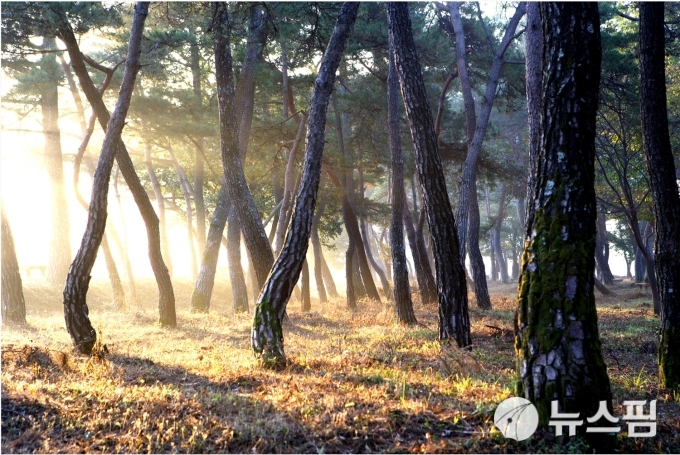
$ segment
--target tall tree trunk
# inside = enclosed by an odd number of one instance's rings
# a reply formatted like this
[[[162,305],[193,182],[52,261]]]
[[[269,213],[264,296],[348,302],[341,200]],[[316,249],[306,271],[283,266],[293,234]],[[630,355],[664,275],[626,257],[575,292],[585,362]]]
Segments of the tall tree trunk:
[[[449,9],[456,39],[458,73],[464,98],[468,147],[468,151],[462,174],[459,202],[456,213],[459,241],[461,248],[461,260],[464,262],[466,247],[469,251],[475,286],[477,305],[481,308],[492,308],[486,284],[486,275],[478,244],[479,230],[479,213],[476,184],[477,177],[476,173],[477,165],[497,90],[501,72],[505,62],[504,58],[505,52],[514,38],[516,28],[526,9],[526,3],[520,2],[506,29],[498,49],[493,49],[494,57],[487,81],[479,118],[476,115],[471,86],[467,70],[467,63],[465,39],[460,12],[461,2],[450,2]],[[466,244],[466,234],[469,240]]]
[[[118,150],[112,152],[137,205],[146,227],[147,233],[150,263],[156,279],[159,290],[159,324],[165,326],[176,326],[175,299],[171,279],[161,254],[159,221],[154,211],[147,194],[138,177],[124,143],[121,139],[117,145]],[[94,85],[88,73],[73,30],[66,17],[61,17],[57,34],[67,47],[72,66],[82,89],[97,116],[102,129],[107,130],[111,117],[101,95]],[[83,334],[83,339],[89,339],[89,336]]]
[[[263,286],[274,260],[273,253],[263,226],[262,220],[249,190],[242,165],[242,159],[239,152],[239,142],[235,93],[233,79],[229,22],[227,4],[216,3],[213,27],[217,93],[220,124],[220,142],[223,166],[227,185],[227,192],[234,206],[240,207],[235,212],[253,262],[259,284]]]
[[[275,243],[274,252],[278,255],[282,248],[288,222],[290,218],[289,213],[292,209],[293,199],[293,195],[295,188],[295,171],[296,157],[305,132],[305,128],[307,121],[307,114],[303,112],[303,118],[299,126],[297,134],[292,147],[288,155],[288,160],[284,177],[284,187],[281,207],[279,216],[278,225],[276,229]]]
[[[466,282],[461,260],[455,222],[448,196],[431,113],[413,36],[407,3],[388,2],[387,7],[389,37],[398,73],[407,116],[413,139],[416,156],[416,165],[423,194],[431,236],[433,241],[439,301],[439,338],[443,340],[454,339],[459,347],[466,347],[471,344]]]
[[[665,55],[664,4],[641,2],[640,7],[640,86],[643,144],[654,204],[656,238],[654,259],[661,303],[661,324],[659,348],[660,382],[662,387],[673,388],[680,386],[680,355],[678,351],[680,344],[680,250],[680,204],[674,159],[669,138],[666,96]]]
[[[390,50],[387,90],[388,100],[388,129],[391,159],[391,172],[393,181],[391,194],[392,202],[392,211],[390,227],[390,243],[393,263],[392,272],[394,287],[394,296],[397,321],[403,324],[412,325],[417,323],[412,304],[406,259],[404,240],[403,216],[406,205],[406,196],[404,188],[404,167],[401,141],[399,107],[399,81],[394,62],[394,55]]]
[[[226,184],[223,179],[221,186],[216,205],[209,228],[202,260],[197,280],[192,293],[191,300],[191,312],[209,312],[210,304],[214,284],[214,280],[218,258],[220,244],[222,240],[224,230],[231,206],[227,193]]]
[[[494,233],[494,247],[496,251],[496,259],[498,263],[498,266],[502,283],[508,283],[508,279],[507,262],[504,256],[501,245],[501,231],[504,214],[505,200],[506,186],[504,181],[501,181],[499,193],[498,211],[496,215],[495,224],[493,229]]]
[[[297,195],[290,227],[282,250],[277,259],[258,299],[252,333],[252,346],[255,353],[263,364],[271,367],[280,367],[286,364],[281,323],[289,299],[301,271],[306,254],[310,234],[316,196],[320,179],[325,132],[326,112],[336,73],[347,38],[355,21],[359,3],[344,3],[319,68],[312,95],[306,144],[307,144],[300,187]]]
[[[344,185],[335,177],[329,173],[335,185],[340,188],[344,189],[344,195],[342,200],[343,208],[343,218],[347,234],[350,239],[350,245],[353,245],[355,252],[351,253],[352,258],[355,254],[359,264],[359,271],[361,275],[361,283],[356,283],[361,287],[362,283],[368,298],[374,300],[381,301],[371,273],[366,252],[365,251],[355,210],[353,171],[354,166],[353,159],[353,155],[350,149],[346,149],[344,145],[344,130],[340,112],[335,93],[334,91],[331,96],[335,118],[335,124],[339,150],[345,161]],[[353,268],[352,264],[348,270],[352,269],[352,274],[357,273]],[[353,308],[354,307],[348,300],[348,307]],[[348,253],[351,247],[348,245]],[[356,285],[354,291],[357,292]],[[364,296],[354,296],[360,298]]]
[[[607,247],[606,228],[606,214],[602,212],[598,212],[596,224],[597,228],[596,240],[595,257],[597,266],[602,273],[602,278],[603,284],[609,286],[614,283],[614,278],[608,263],[605,253]]]
[[[496,260],[496,255],[494,241],[495,243],[495,226],[492,227],[489,232],[489,247],[490,253],[491,273],[490,275],[491,281],[497,281],[498,269],[498,264]],[[485,205],[486,211],[487,221],[491,220],[490,206],[489,195],[489,190],[488,185],[485,189]]]
[[[80,165],[84,162],[89,175],[93,178],[95,167],[90,157],[85,155],[95,125],[96,115],[92,115],[88,123],[84,121],[85,114],[81,99],[70,68],[61,56],[61,62],[62,70],[66,76],[81,122],[81,130],[83,137],[77,151],[74,161],[73,184],[74,192],[77,200],[87,212],[89,205],[82,196],[79,190]],[[104,255],[107,271],[112,290],[114,306],[121,311],[127,308],[125,295],[118,271],[109,246],[108,239],[106,233],[102,236],[101,249]],[[137,303],[136,289],[130,272],[128,282],[133,302]],[[102,95],[110,82],[112,75],[107,74],[106,78],[99,91]],[[117,240],[116,231],[110,223],[106,229],[111,233],[113,238]],[[118,198],[117,187],[115,184],[116,195]]]
[[[262,51],[262,43],[264,32],[264,13],[258,13],[257,7],[254,5],[251,10],[248,41],[246,47],[246,53],[240,74],[237,99],[238,118],[240,119],[239,130],[239,155],[243,163],[247,150],[247,140],[251,128],[254,91],[254,72],[257,64],[258,56]],[[192,311],[205,312],[209,310],[220,244],[231,207],[231,200],[228,193],[226,182],[223,178],[216,206],[209,229],[198,278],[192,295],[191,302]]]
[[[139,60],[144,23],[148,12],[148,2],[136,3],[127,57],[126,68],[115,109],[110,120],[95,174],[86,230],[79,250],[69,270],[64,291],[64,309],[67,328],[77,351],[84,354],[90,354],[96,340],[96,333],[89,320],[86,296],[89,285],[90,275],[105,228],[107,213],[108,185],[115,155],[120,151],[121,136],[130,102],[137,73],[140,67]]]
[[[0,245],[1,259],[1,280],[0,287],[2,299],[1,302],[1,315],[3,324],[24,324],[26,321],[26,310],[21,277],[12,234],[3,208],[0,208],[1,214],[1,241]]]
[[[46,280],[52,285],[61,285],[64,281],[68,272],[71,258],[69,210],[65,192],[60,131],[58,122],[59,112],[58,91],[61,71],[56,59],[56,54],[51,52],[43,55],[40,62],[41,70],[47,74],[50,80],[40,99],[40,105],[42,113],[42,123],[45,140],[44,157],[50,185],[50,219],[48,235],[50,239],[46,272]],[[55,47],[55,38],[45,36],[42,48],[52,51]]]
[[[541,3],[539,7],[544,41],[543,61],[545,70],[540,99],[540,147],[531,149],[532,159],[537,165],[527,219],[527,229],[518,296],[519,303],[515,324],[515,344],[517,352],[518,395],[531,401],[537,408],[541,427],[547,427],[551,414],[551,402],[557,400],[560,412],[577,413],[587,416],[595,415],[601,400],[612,413],[612,396],[599,338],[593,284],[596,207],[594,183],[595,131],[601,56],[599,13],[596,3]],[[584,426],[577,431],[585,433]]]

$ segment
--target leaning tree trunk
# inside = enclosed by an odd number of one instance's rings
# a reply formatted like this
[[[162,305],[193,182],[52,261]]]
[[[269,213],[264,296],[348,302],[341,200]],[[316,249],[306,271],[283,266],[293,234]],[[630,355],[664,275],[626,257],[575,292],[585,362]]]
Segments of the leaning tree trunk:
[[[3,324],[24,324],[26,321],[26,310],[21,278],[13,239],[9,224],[3,208],[1,208],[1,241],[0,245],[1,259],[1,280],[0,287],[2,299],[1,302],[1,315]]]
[[[680,355],[678,351],[680,344],[680,250],[680,205],[674,160],[669,137],[666,98],[665,58],[664,4],[640,2],[640,86],[643,144],[654,204],[656,235],[654,262],[658,281],[661,304],[661,325],[659,346],[660,384],[669,389],[680,386]]]
[[[197,280],[192,293],[191,300],[191,312],[207,312],[209,311],[220,246],[224,230],[231,206],[230,202],[227,195],[226,184],[223,180],[209,228],[202,260]]]
[[[504,56],[509,45],[515,37],[515,31],[526,10],[526,2],[520,2],[506,29],[498,49],[494,49],[494,57],[487,81],[479,118],[477,120],[470,81],[467,69],[467,54],[460,10],[461,2],[450,2],[449,9],[456,39],[458,71],[464,98],[468,151],[463,170],[459,201],[456,213],[461,249],[461,260],[464,262],[466,247],[469,251],[475,286],[477,305],[481,308],[492,308],[486,283],[486,275],[478,241],[479,233],[479,213],[476,184],[477,176],[477,165],[496,94],[501,71],[505,63]]]
[[[391,157],[391,169],[393,181],[392,188],[392,211],[390,227],[390,243],[393,263],[392,272],[394,288],[394,296],[397,321],[403,324],[412,325],[417,323],[412,304],[406,259],[404,240],[403,215],[406,207],[406,196],[403,183],[404,179],[404,168],[400,129],[399,102],[399,82],[394,62],[393,51],[390,53],[387,88],[388,114],[388,129]]]
[[[392,48],[401,86],[401,90],[414,143],[417,169],[426,207],[429,227],[433,242],[438,289],[439,305],[439,336],[441,340],[454,339],[461,348],[471,344],[467,294],[467,286],[460,256],[456,226],[449,199],[442,167],[434,126],[413,36],[407,3],[389,2],[387,6],[387,12],[390,44]]]
[[[86,212],[89,208],[89,205],[82,196],[79,190],[79,185],[80,166],[83,161],[91,177],[94,177],[95,167],[90,158],[88,157],[84,159],[85,153],[93,132],[96,119],[96,115],[91,116],[88,124],[81,123],[81,130],[83,134],[83,138],[78,148],[74,161],[73,184],[74,192],[77,200]],[[108,241],[106,233],[102,236],[101,249],[104,256],[107,270],[112,290],[114,305],[119,311],[126,309],[127,305],[125,295],[121,281]],[[84,111],[81,100],[70,69],[64,60],[62,66],[79,113],[84,117]],[[128,280],[130,286],[132,301],[136,303],[136,292],[132,278]],[[107,74],[104,82],[99,91],[103,93],[108,86],[111,79],[112,75]],[[109,223],[108,230],[113,238],[117,238],[113,226]],[[117,192],[117,184],[115,188]]]
[[[577,413],[590,417],[597,412],[600,401],[605,401],[610,413],[612,396],[599,338],[593,284],[596,208],[594,181],[595,131],[601,56],[599,15],[596,3],[541,3],[539,7],[544,41],[544,76],[541,94],[540,148],[530,150],[538,166],[532,180],[533,188],[526,225],[526,237],[518,295],[518,309],[515,324],[515,345],[517,352],[517,394],[531,401],[537,408],[541,427],[547,427],[551,414],[551,402],[557,400],[560,412]],[[578,431],[586,433],[583,425]]]
[[[191,305],[192,311],[205,312],[209,310],[219,252],[219,248],[231,206],[226,183],[223,179],[215,208],[209,228],[198,277],[191,298]],[[262,49],[263,21],[260,21],[260,16],[251,11],[248,42],[239,80],[237,102],[238,116],[241,120],[239,127],[239,154],[243,163],[247,149],[247,140],[251,126],[253,105],[252,97],[254,96],[254,73],[257,62],[257,58]]]
[[[148,12],[148,2],[136,3],[126,64],[126,68],[115,109],[108,125],[94,179],[86,229],[80,248],[69,270],[64,291],[64,310],[67,329],[78,352],[85,354],[90,354],[96,340],[96,333],[89,320],[86,296],[91,276],[90,275],[105,228],[107,215],[108,184],[115,156],[120,149],[121,136],[130,102],[137,73],[140,67],[139,60],[144,23]]]
[[[145,165],[148,176],[153,188],[156,201],[158,208],[159,226],[161,246],[162,256],[164,259],[168,268],[169,275],[172,275],[172,264],[167,233],[165,213],[165,202],[161,185],[157,177],[152,161],[152,151],[150,143],[145,143],[144,148]]]
[[[336,73],[346,41],[356,18],[359,3],[345,3],[340,11],[336,25],[323,57],[314,86],[310,109],[305,158],[301,183],[296,198],[293,215],[283,248],[277,259],[258,299],[252,333],[252,346],[256,355],[264,365],[275,367],[285,365],[286,361],[283,346],[283,336],[281,322],[288,301],[301,271],[306,254],[321,171],[325,132],[326,112]]]
[[[213,27],[217,93],[220,129],[220,146],[228,194],[233,206],[239,208],[235,213],[253,262],[259,286],[263,286],[274,261],[274,257],[259,213],[247,184],[239,151],[236,96],[234,88],[230,42],[230,31],[227,7],[226,3],[216,3],[215,8],[215,22]]]
[[[55,53],[50,52],[43,55],[40,63],[41,69],[48,75],[50,82],[40,98],[40,103],[42,114],[42,122],[45,139],[44,160],[50,183],[50,220],[48,234],[50,239],[46,272],[46,280],[52,285],[62,285],[68,272],[71,258],[70,233],[70,227],[67,202],[64,181],[60,130],[58,122],[59,115],[58,94],[60,70]],[[52,51],[55,46],[54,38],[45,37],[43,47],[47,50]]]
[[[122,140],[117,143],[118,150],[114,152],[117,163],[138,207],[145,224],[147,232],[150,263],[156,279],[159,290],[159,325],[176,327],[175,297],[169,273],[161,254],[159,221],[147,194],[137,175],[125,145]],[[62,17],[58,27],[57,34],[67,47],[72,66],[79,80],[82,89],[97,116],[102,128],[106,131],[111,117],[101,95],[94,85],[88,73],[76,38],[72,28],[66,17]]]

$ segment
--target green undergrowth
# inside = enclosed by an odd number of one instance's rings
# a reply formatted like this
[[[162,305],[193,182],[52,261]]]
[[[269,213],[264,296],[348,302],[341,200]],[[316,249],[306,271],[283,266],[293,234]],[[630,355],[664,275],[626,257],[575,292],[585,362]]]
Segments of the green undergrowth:
[[[90,316],[100,336],[99,357],[74,357],[61,313],[60,290],[27,282],[28,326],[2,329],[2,452],[288,452],[311,453],[368,452],[514,452],[577,453],[593,451],[585,441],[577,439],[561,443],[539,434],[523,443],[505,439],[493,426],[493,413],[498,403],[511,395],[515,382],[513,336],[516,285],[490,284],[493,311],[471,310],[473,350],[467,351],[437,342],[437,306],[414,305],[419,324],[411,328],[394,325],[394,315],[387,306],[361,301],[357,312],[347,312],[341,299],[323,305],[313,301],[311,313],[301,313],[300,302],[291,301],[283,328],[287,365],[281,372],[260,368],[250,349],[251,314],[232,314],[227,286],[217,284],[209,314],[190,313],[190,282],[176,282],[178,328],[164,329],[155,325],[157,293],[153,281],[138,283],[142,306],[121,314],[114,311],[106,284],[93,281]],[[598,301],[600,332],[613,389],[616,415],[624,414],[623,400],[657,399],[658,437],[648,440],[618,437],[614,449],[620,452],[676,452],[680,451],[680,393],[658,388],[655,330],[659,320],[652,314],[649,297],[623,283],[615,285],[616,296]]]

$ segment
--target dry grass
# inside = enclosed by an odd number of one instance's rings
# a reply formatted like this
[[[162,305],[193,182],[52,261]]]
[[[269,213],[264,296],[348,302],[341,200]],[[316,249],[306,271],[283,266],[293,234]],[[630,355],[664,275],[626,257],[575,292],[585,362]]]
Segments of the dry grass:
[[[396,327],[389,307],[365,301],[354,314],[344,310],[344,301],[313,305],[313,313],[302,314],[296,301],[289,308],[290,320],[283,325],[289,366],[279,373],[257,368],[249,347],[251,315],[233,315],[227,304],[228,288],[218,285],[214,306],[208,316],[189,313],[190,282],[176,282],[179,328],[162,329],[155,325],[155,285],[151,282],[140,283],[140,299],[148,305],[123,314],[113,312],[106,283],[94,283],[90,296],[92,322],[100,332],[102,358],[73,357],[63,322],[59,289],[51,289],[32,281],[27,284],[28,327],[2,329],[2,452],[534,452],[578,452],[590,449],[581,439],[562,445],[537,438],[521,443],[505,440],[493,426],[493,410],[500,401],[511,395],[514,378],[514,357],[512,327],[516,290],[514,285],[490,285],[494,310],[485,312],[472,308],[474,350],[468,353],[437,343],[436,307],[416,305],[417,328]],[[652,315],[649,295],[642,295],[625,283],[615,286],[618,296],[599,301],[600,326],[619,416],[623,399],[658,399],[658,436],[651,440],[617,437],[615,451],[676,452],[680,449],[680,395],[657,389],[655,330],[659,320]]]

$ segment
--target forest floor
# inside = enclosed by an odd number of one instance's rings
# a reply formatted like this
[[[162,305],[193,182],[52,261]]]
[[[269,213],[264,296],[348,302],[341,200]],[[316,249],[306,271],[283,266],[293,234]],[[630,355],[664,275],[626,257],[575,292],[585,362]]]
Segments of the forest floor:
[[[179,326],[171,330],[155,325],[157,292],[153,281],[137,283],[142,306],[123,313],[114,312],[106,282],[93,282],[89,296],[91,319],[99,334],[101,356],[86,358],[73,355],[61,312],[61,289],[50,288],[35,279],[25,282],[28,324],[20,328],[2,328],[2,452],[205,452],[288,452],[311,453],[380,452],[540,452],[575,453],[592,451],[585,440],[575,439],[562,443],[537,437],[521,442],[505,439],[493,425],[494,408],[513,393],[515,377],[513,334],[516,285],[489,284],[494,310],[481,311],[471,302],[473,349],[470,353],[437,343],[437,307],[415,304],[419,325],[411,328],[396,327],[392,311],[385,304],[362,302],[357,312],[346,311],[342,298],[322,305],[314,301],[312,313],[300,313],[300,302],[292,302],[284,329],[288,367],[281,372],[259,369],[250,351],[251,314],[234,315],[227,305],[228,287],[218,284],[210,314],[191,314],[188,305],[191,288],[189,281],[175,281]],[[623,400],[657,400],[657,437],[644,439],[626,437],[626,425],[610,447],[612,452],[680,452],[680,393],[659,389],[656,359],[658,318],[652,314],[651,293],[623,282],[613,286],[616,296],[598,299],[600,332],[613,391],[615,416],[624,415]]]

